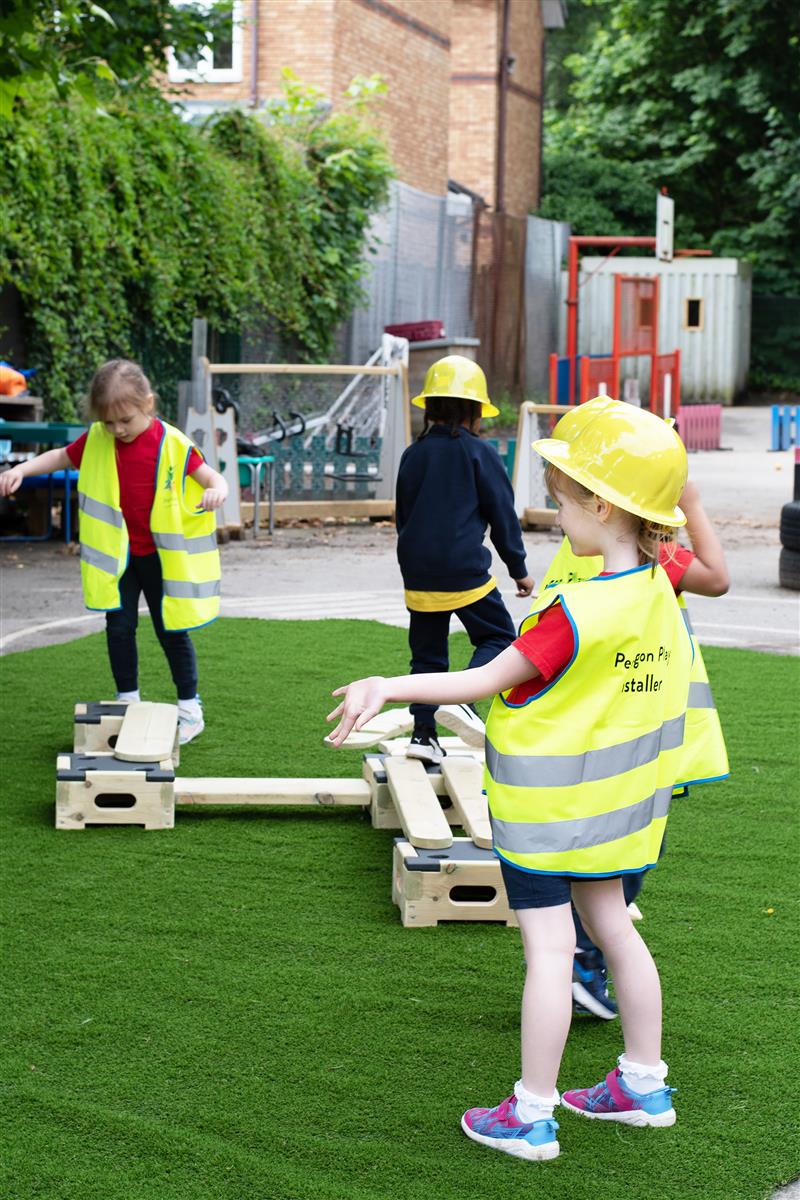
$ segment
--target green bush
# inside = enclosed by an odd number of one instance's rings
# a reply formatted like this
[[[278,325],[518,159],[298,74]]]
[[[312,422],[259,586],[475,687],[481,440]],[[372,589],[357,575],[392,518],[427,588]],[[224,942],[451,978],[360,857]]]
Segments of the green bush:
[[[383,144],[361,117],[363,92],[374,84],[355,85],[352,102],[339,114],[300,113],[305,91],[297,80],[289,80],[284,108],[269,113],[270,125],[242,112],[230,112],[200,127],[188,125],[154,89],[113,93],[103,111],[74,96],[58,104],[43,93],[27,94],[8,120],[0,120],[0,284],[13,283],[22,298],[29,363],[39,368],[38,384],[50,416],[74,417],[76,401],[99,362],[114,355],[135,355],[147,346],[152,357],[172,362],[174,377],[153,379],[169,404],[176,379],[187,372],[192,317],[203,314],[218,331],[237,329],[250,320],[270,318],[312,359],[329,355],[335,328],[358,300],[362,244],[370,216],[384,197],[391,169]]]

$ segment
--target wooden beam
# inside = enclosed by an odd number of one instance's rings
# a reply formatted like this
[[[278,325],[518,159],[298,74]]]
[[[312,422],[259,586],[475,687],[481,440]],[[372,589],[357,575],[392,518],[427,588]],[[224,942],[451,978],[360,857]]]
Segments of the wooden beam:
[[[414,721],[408,708],[394,708],[379,713],[372,717],[366,726],[359,730],[353,729],[342,744],[342,748],[354,748],[365,749],[376,745],[386,739],[402,735],[413,729]],[[328,734],[323,739],[326,744],[330,744]]]
[[[316,374],[366,376],[396,376],[400,374],[400,366],[378,366],[331,364],[264,364],[238,363],[208,363],[208,370],[213,375],[246,374],[298,374],[305,375]]]
[[[386,757],[384,763],[389,789],[404,831],[410,843],[416,847],[434,849],[450,847],[453,840],[449,824],[442,811],[439,801],[427,776],[421,761],[402,757],[392,758]]]
[[[480,763],[465,757],[448,757],[443,758],[441,769],[453,807],[460,820],[462,827],[476,845],[491,850],[493,843],[487,799],[483,792],[483,769]]]
[[[171,758],[177,735],[178,717],[177,706],[172,704],[140,702],[129,704],[125,713],[113,752],[115,758],[130,762],[147,763]]]
[[[556,509],[528,507],[524,509],[522,520],[523,527],[537,526],[552,527],[555,525],[555,521],[557,514]]]
[[[348,518],[375,518],[394,519],[395,504],[393,500],[362,499],[358,500],[312,501],[280,501],[275,503],[274,510],[275,522],[279,523],[283,520],[303,519]],[[242,521],[253,521],[253,502],[242,502],[241,507]],[[266,526],[266,506],[262,501],[261,510],[262,519],[261,528]]]
[[[369,783],[365,779],[325,778],[293,779],[289,778],[234,778],[213,777],[209,778],[176,778],[174,786],[175,803],[187,805],[306,805],[327,806],[354,805],[366,807],[370,804],[371,794]]]

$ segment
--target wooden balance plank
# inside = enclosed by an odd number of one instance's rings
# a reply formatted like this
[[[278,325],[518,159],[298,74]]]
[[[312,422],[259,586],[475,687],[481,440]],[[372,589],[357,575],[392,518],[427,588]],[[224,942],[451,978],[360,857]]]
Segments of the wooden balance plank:
[[[460,820],[462,827],[476,845],[484,848],[491,849],[493,842],[487,799],[483,792],[483,769],[480,763],[476,760],[465,757],[446,757],[441,762],[441,769],[453,807]]]
[[[365,749],[373,746],[384,739],[391,738],[407,733],[413,728],[414,720],[408,708],[386,710],[376,714],[362,730],[352,730],[342,745],[342,748],[360,748]],[[325,743],[329,742],[326,736]]]
[[[471,755],[481,762],[485,761],[485,753],[483,749],[470,746],[457,736],[442,736],[437,739],[447,755]],[[407,747],[410,743],[410,738],[402,737],[397,737],[392,739],[380,741],[377,748],[381,753],[396,756],[405,756]]]
[[[346,805],[369,806],[371,798],[370,784],[365,779],[323,778],[296,779],[290,778],[233,778],[211,777],[207,778],[175,778],[174,792],[176,804],[235,805],[247,804],[260,805],[308,805],[341,806]]]
[[[449,824],[421,762],[414,759],[387,757],[384,762],[388,785],[406,838],[415,847],[431,849],[450,847],[453,840]]]
[[[170,704],[143,702],[128,704],[113,752],[115,758],[129,762],[156,762],[170,758],[175,741],[178,721],[177,706]]]

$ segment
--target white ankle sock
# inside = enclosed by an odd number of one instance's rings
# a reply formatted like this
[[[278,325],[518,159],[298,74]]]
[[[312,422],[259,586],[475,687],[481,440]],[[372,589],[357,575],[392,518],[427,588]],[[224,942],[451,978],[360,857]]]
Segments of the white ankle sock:
[[[117,697],[117,702],[141,703],[140,691],[137,688],[136,690],[127,692],[118,692]]]
[[[179,716],[189,717],[193,719],[198,719],[202,714],[201,706],[199,701],[196,697],[192,699],[182,700],[178,700],[178,708]]]
[[[529,1123],[545,1119],[552,1119],[554,1107],[559,1103],[559,1093],[555,1090],[550,1097],[543,1097],[528,1091],[519,1079],[515,1085],[514,1092],[517,1099],[516,1114],[519,1120]]]
[[[640,1094],[647,1094],[665,1087],[665,1079],[668,1072],[667,1064],[662,1061],[655,1065],[648,1065],[632,1062],[624,1053],[619,1056],[618,1062],[624,1082],[629,1089]]]

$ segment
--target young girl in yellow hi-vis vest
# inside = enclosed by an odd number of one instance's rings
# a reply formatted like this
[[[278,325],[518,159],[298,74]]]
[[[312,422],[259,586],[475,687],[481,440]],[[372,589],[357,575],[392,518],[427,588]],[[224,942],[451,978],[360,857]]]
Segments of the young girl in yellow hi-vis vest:
[[[678,502],[687,519],[684,531],[691,544],[691,551],[673,542],[662,544],[658,558],[674,590],[691,635],[692,631],[682,593],[720,596],[728,590],[729,578],[723,547],[706,514],[696,485],[689,481]],[[727,777],[728,765],[724,739],[705,668],[701,649],[692,636],[694,654],[686,716],[683,778],[687,784],[711,782]],[[573,906],[577,942],[572,984],[574,1012],[607,1020],[617,1017],[617,1005],[609,995],[607,965],[600,949],[588,937]],[[530,696],[540,689],[544,681],[560,673],[573,656],[574,640],[571,626],[559,605],[552,607],[544,619],[518,643],[518,648],[531,657],[541,674],[526,685]],[[541,581],[540,592],[568,583],[591,579],[603,571],[602,558],[575,555],[565,537]],[[576,406],[559,419],[551,436],[571,441],[585,420],[596,413],[602,401],[599,397],[591,407]],[[625,875],[622,881],[627,905],[638,899],[647,871]],[[520,689],[516,699],[525,698]]]
[[[585,1116],[643,1126],[671,1126],[676,1119],[661,1053],[661,996],[657,966],[627,913],[622,884],[623,875],[656,865],[673,788],[682,783],[682,746],[692,654],[691,642],[666,574],[656,566],[661,545],[685,519],[677,503],[686,482],[687,455],[676,433],[658,418],[622,402],[598,401],[572,440],[543,439],[533,445],[547,462],[546,476],[562,528],[576,555],[603,555],[603,572],[592,580],[559,586],[542,596],[523,626],[534,630],[558,606],[574,629],[574,655],[566,667],[532,694],[524,694],[540,674],[518,641],[484,666],[462,672],[360,680],[334,692],[345,697],[328,719],[340,721],[329,740],[339,746],[352,728],[361,728],[388,701],[458,703],[496,695],[487,724],[485,777],[495,848],[521,930],[528,968],[522,1003],[522,1071],[512,1095],[494,1108],[470,1108],[461,1119],[464,1132],[478,1143],[530,1160],[551,1159],[559,1153],[553,1110],[559,1099],[556,1084],[572,1011],[571,985],[575,935],[570,899],[595,943],[602,948],[615,978],[625,1048],[616,1067],[596,1086],[564,1092],[562,1106]]]
[[[0,496],[15,492],[23,477],[79,467],[78,490],[80,513],[81,573],[86,607],[106,612],[107,647],[119,700],[131,702],[140,700],[136,638],[139,596],[143,592],[177,689],[180,741],[185,744],[202,732],[204,721],[197,690],[197,665],[189,630],[208,623],[218,615],[220,570],[213,511],[223,504],[228,489],[224,478],[207,464],[188,437],[155,415],[155,396],[145,373],[133,362],[116,358],[98,369],[89,388],[88,409],[93,420],[88,431],[67,447],[52,449],[0,475]]]

